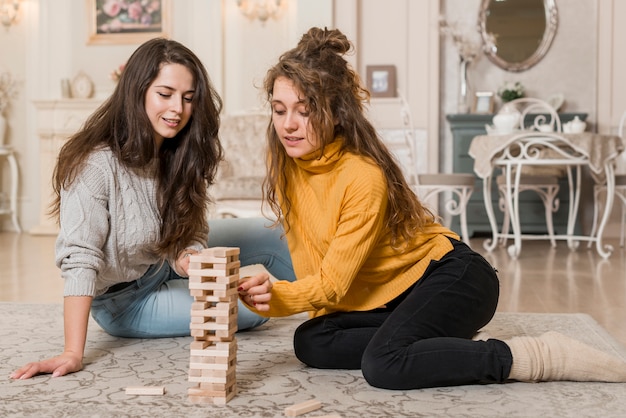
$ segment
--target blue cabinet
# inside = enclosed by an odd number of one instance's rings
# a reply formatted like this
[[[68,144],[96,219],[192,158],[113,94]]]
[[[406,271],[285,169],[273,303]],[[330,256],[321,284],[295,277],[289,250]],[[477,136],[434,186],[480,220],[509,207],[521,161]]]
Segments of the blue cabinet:
[[[471,141],[476,135],[486,135],[485,124],[491,124],[493,115],[489,114],[451,114],[446,116],[452,133],[453,141],[453,173],[473,173],[474,160],[468,153]],[[529,191],[520,194],[520,209],[522,234],[543,234],[547,233],[544,204],[535,192]],[[492,234],[484,204],[483,193],[483,180],[476,177],[475,189],[467,207],[467,214],[468,232],[470,236],[487,236]],[[560,183],[560,191],[558,196],[560,203],[559,210],[553,215],[555,234],[565,234],[567,226],[567,213],[569,201],[567,178],[563,178]],[[501,225],[503,215],[499,208],[498,203],[497,186],[492,184],[492,201],[498,224]],[[560,113],[562,124],[572,120],[577,116],[582,120],[586,119],[587,113]],[[459,220],[454,218],[451,227],[454,231],[460,231]]]

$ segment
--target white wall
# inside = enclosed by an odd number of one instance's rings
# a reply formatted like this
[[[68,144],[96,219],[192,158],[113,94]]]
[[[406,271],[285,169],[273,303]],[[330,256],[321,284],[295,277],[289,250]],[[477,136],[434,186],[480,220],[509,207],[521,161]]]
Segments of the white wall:
[[[262,103],[254,86],[259,84],[269,63],[273,62],[279,53],[294,46],[304,31],[314,25],[340,28],[356,44],[357,54],[347,58],[363,76],[367,65],[392,64],[397,66],[399,87],[404,91],[413,113],[416,128],[422,134],[429,170],[440,165],[440,171],[449,171],[451,140],[444,114],[456,112],[456,91],[458,84],[458,56],[448,40],[443,39],[440,59],[438,20],[440,11],[450,21],[457,21],[475,27],[481,0],[283,0],[283,15],[262,25],[258,22],[250,22],[238,13],[235,0],[173,0],[172,37],[193,49],[203,61],[225,102],[225,110],[231,113],[255,107]],[[114,87],[108,75],[131,54],[137,45],[87,45],[86,0],[22,0],[20,21],[8,30],[0,26],[0,67],[24,77],[24,86],[10,113],[9,143],[16,148],[22,176],[20,191],[20,218],[26,230],[37,222],[39,211],[38,141],[35,129],[36,115],[32,100],[59,98],[61,78],[71,78],[79,71],[84,70],[95,82],[97,96],[106,97]],[[553,44],[544,60],[528,71],[521,73],[505,73],[483,57],[469,72],[474,89],[495,91],[504,80],[522,81],[531,96],[542,97],[554,92],[564,92],[566,99],[566,111],[585,111],[602,132],[614,131],[622,111],[626,108],[626,95],[618,93],[626,88],[626,27],[620,23],[626,19],[626,3],[622,0],[556,0],[559,14],[559,27]],[[396,104],[381,99],[372,102],[374,118],[381,117],[381,126],[388,123],[387,115],[396,114]],[[6,168],[2,174],[3,190],[8,179]],[[10,228],[5,216],[1,225]]]
[[[484,56],[469,67],[468,75],[471,91],[490,91],[495,93],[505,81],[520,82],[524,85],[527,97],[546,98],[555,93],[564,93],[565,103],[561,111],[570,112],[584,112],[589,114],[588,119],[594,125],[597,121],[597,97],[598,11],[598,3],[586,0],[556,0],[558,19],[558,27],[553,43],[545,56],[538,64],[523,72],[508,72],[499,68]],[[441,112],[442,158],[444,170],[449,170],[451,166],[451,136],[449,127],[445,120],[445,114],[457,113],[457,101],[459,81],[458,53],[449,39],[443,39],[442,44],[442,101]],[[456,22],[461,27],[466,29],[468,35],[479,41],[478,24],[479,12],[482,0],[442,0],[442,13],[449,23]]]
[[[40,207],[39,162],[39,143],[36,130],[37,114],[32,101],[61,98],[61,79],[71,79],[80,71],[85,72],[94,82],[96,98],[105,99],[110,93],[115,85],[108,75],[129,57],[138,45],[88,45],[87,0],[22,0],[18,23],[8,29],[0,28],[0,68],[21,76],[24,81],[20,94],[13,104],[9,118],[10,127],[7,142],[17,150],[21,176],[19,195],[20,219],[23,229],[29,230],[38,223]],[[332,0],[284,0],[282,14],[275,20],[270,19],[264,24],[246,19],[239,11],[234,0],[171,0],[171,26],[170,37],[192,48],[204,63],[218,91],[225,101],[225,112],[236,112],[260,106],[259,93],[253,86],[260,83],[266,69],[277,57],[279,53],[294,46],[304,31],[313,25],[332,26]],[[1,177],[3,191],[8,189],[8,170],[3,170]],[[1,225],[10,228],[7,216],[0,220]]]

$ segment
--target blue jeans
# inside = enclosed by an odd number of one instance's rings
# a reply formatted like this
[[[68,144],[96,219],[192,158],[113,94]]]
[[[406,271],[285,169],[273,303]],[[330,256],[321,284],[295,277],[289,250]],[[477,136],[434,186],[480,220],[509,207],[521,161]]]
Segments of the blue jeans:
[[[339,312],[311,319],[302,324],[295,332],[294,345],[297,357],[305,364],[316,368],[361,369],[366,380],[373,386],[388,389],[410,389],[505,381],[509,375],[512,362],[512,355],[507,345],[500,340],[475,341],[471,339],[476,332],[490,321],[495,312],[499,295],[499,283],[495,271],[483,257],[461,242],[453,241],[454,250],[438,261],[431,263],[422,277],[413,287],[381,309],[365,312]]]
[[[184,336],[190,335],[190,312],[193,299],[190,295],[187,279],[180,276],[166,263],[152,265],[143,276],[118,291],[111,291],[95,298],[92,303],[91,314],[98,324],[111,335],[138,338],[154,338]],[[211,219],[208,247],[224,246],[240,248],[240,265],[263,264],[271,274],[281,280],[295,281],[295,278],[285,238],[281,238],[282,228],[272,229],[265,227],[271,223],[262,218]],[[238,315],[238,330],[250,329],[265,323],[268,319],[253,313],[240,300]]]

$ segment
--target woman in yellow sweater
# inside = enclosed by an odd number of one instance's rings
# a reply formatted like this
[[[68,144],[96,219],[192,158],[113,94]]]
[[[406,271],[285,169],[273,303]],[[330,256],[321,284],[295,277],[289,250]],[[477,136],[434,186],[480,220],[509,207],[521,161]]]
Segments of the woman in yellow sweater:
[[[497,340],[475,341],[471,338],[492,319],[498,302],[499,282],[495,271],[484,258],[464,244],[455,233],[437,223],[432,213],[419,202],[387,148],[363,113],[363,103],[370,95],[342,56],[352,47],[341,31],[313,28],[268,71],[264,84],[273,114],[268,130],[269,154],[265,195],[285,232],[296,280],[271,282],[266,274],[242,282],[238,290],[243,301],[263,316],[284,316],[309,311],[311,318],[298,328],[294,337],[295,355],[305,364],[319,368],[361,369],[370,385],[391,389],[406,389],[487,382],[502,382],[511,379],[531,381],[561,379],[615,381],[626,381],[626,365],[620,360],[598,352],[560,334],[550,333],[537,338],[518,337],[506,342]]]

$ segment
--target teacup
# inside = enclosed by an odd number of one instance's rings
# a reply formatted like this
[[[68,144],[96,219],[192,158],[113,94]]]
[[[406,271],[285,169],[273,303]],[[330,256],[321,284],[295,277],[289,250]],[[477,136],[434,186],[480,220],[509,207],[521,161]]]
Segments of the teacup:
[[[548,124],[539,124],[538,126],[537,124],[537,129],[541,132],[546,133],[553,132],[553,128],[552,125]]]

